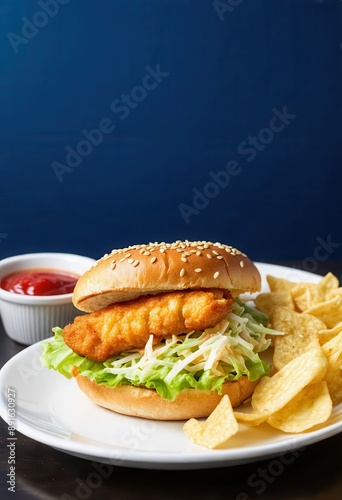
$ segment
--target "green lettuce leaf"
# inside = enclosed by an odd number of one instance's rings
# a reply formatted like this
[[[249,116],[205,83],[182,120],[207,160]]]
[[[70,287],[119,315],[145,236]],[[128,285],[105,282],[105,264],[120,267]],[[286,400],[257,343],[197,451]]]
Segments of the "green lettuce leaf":
[[[185,389],[192,388],[199,390],[222,392],[222,385],[228,380],[235,380],[245,374],[251,381],[256,380],[269,373],[269,366],[260,358],[259,353],[269,347],[271,340],[265,336],[283,334],[265,327],[267,317],[260,317],[259,314],[239,301],[235,301],[231,313],[215,327],[201,332],[193,331],[188,334],[180,335],[159,344],[153,345],[151,336],[145,347],[144,354],[137,350],[124,353],[102,362],[94,362],[73,352],[64,342],[62,329],[58,327],[53,329],[54,337],[42,342],[42,350],[41,363],[49,369],[56,370],[66,377],[71,378],[76,367],[79,374],[87,377],[91,380],[110,387],[127,384],[155,389],[164,399],[173,400]]]

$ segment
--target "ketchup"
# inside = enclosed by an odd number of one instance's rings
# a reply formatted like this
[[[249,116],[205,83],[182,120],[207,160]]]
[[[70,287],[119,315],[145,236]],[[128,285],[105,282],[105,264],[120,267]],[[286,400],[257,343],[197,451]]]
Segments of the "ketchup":
[[[13,293],[24,295],[37,296],[59,295],[73,292],[73,290],[79,277],[78,275],[67,272],[50,269],[26,269],[11,274],[5,277],[1,282],[1,288]]]

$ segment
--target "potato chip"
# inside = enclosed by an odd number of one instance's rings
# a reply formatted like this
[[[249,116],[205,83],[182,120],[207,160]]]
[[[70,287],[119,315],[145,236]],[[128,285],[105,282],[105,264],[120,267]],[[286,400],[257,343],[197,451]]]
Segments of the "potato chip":
[[[312,284],[306,283],[298,284],[292,291],[292,295],[296,306],[298,310],[303,312],[312,307],[322,302],[324,302],[329,298],[328,295],[334,292],[337,288],[339,283],[337,277],[332,274],[333,273],[328,273],[322,278],[318,284]]]
[[[310,314],[318,318],[325,323],[328,328],[333,328],[338,323],[342,321],[342,295],[337,295],[330,299],[315,305],[309,308],[304,311],[305,314]]]
[[[271,377],[264,377],[256,387],[252,396],[251,402],[253,410],[257,413],[267,413],[272,414],[280,410],[308,384],[322,380],[327,370],[327,359],[323,353],[320,346],[311,349],[290,361]]]
[[[338,335],[342,330],[342,322],[339,322],[337,325],[330,329],[325,329],[319,330],[318,334],[320,343],[322,345]]]
[[[308,290],[318,285],[316,285],[312,283],[306,283],[301,282],[301,283],[295,283],[291,290],[291,294],[293,298],[296,298],[307,292],[307,290]]]
[[[238,432],[238,424],[228,395],[224,395],[217,406],[204,422],[201,422],[193,418],[189,420],[184,424],[183,429],[186,435],[197,445],[209,448],[215,448],[225,442],[232,436]]]
[[[326,381],[322,381],[314,384],[307,385],[288,403],[281,409],[269,417],[267,421],[270,425],[284,432],[293,433],[297,433],[305,431],[319,424],[323,423],[330,417],[332,410],[332,402],[327,385]]]
[[[253,411],[248,413],[242,412],[235,410],[234,412],[236,419],[240,422],[250,426],[256,426],[266,421],[274,414],[279,411],[284,407],[304,389],[308,384],[322,380],[326,372],[327,361],[320,347],[314,348],[293,360],[282,369],[271,377],[265,377],[261,379],[253,394],[251,401]]]
[[[271,426],[284,432],[293,433],[304,432],[327,421],[335,404],[342,403],[342,289],[336,276],[328,272],[317,284],[309,283],[294,283],[282,278],[267,275],[270,292],[258,294],[254,302],[258,310],[268,315],[271,327],[285,334],[273,336],[273,368],[276,372],[271,376],[263,377],[256,387],[251,399],[252,412],[232,408],[228,396],[224,396],[218,406],[204,422],[191,418],[184,426],[184,431],[196,444],[209,448],[217,448],[232,436],[238,432],[238,422],[251,426],[257,426],[265,422]]]
[[[271,292],[286,292],[291,293],[291,291],[295,288],[297,284],[295,283],[282,278],[278,278],[271,275],[267,275],[266,278]]]
[[[237,421],[245,424],[251,426],[257,426],[266,421],[271,414],[273,414],[269,411],[270,412],[257,412],[253,410],[252,412],[247,413],[238,411],[234,411],[234,414]]]
[[[275,292],[271,293],[262,293],[257,296],[254,301],[256,308],[260,311],[268,315],[271,322],[272,320],[275,306],[281,306],[286,307],[289,309],[293,309],[295,308],[293,300],[291,294],[283,292]]]
[[[341,367],[334,365],[336,366],[330,366],[325,377],[328,387],[331,398],[334,406],[342,402],[342,382]]]
[[[325,328],[325,324],[315,317],[310,315],[299,313],[283,307],[276,306],[272,318],[272,327],[277,330],[285,332],[285,335],[281,336],[278,335],[274,337],[274,348],[273,363],[276,369],[279,370],[293,359],[312,348],[318,348],[320,345],[318,331]]]
[[[328,360],[331,365],[336,365],[342,353],[342,330],[339,334],[334,337],[329,341],[322,346],[323,353],[325,354]]]
[[[320,282],[316,284],[308,283],[303,283],[296,286],[292,291],[292,296],[298,310],[300,311],[304,311],[331,298],[339,293],[338,284],[338,278],[331,273],[328,273],[322,278]]]
[[[338,279],[333,273],[329,272],[323,277],[319,283],[319,285],[321,288],[325,288],[326,290],[330,290],[337,289],[339,286],[339,281]]]
[[[326,299],[330,299],[336,296],[342,296],[342,287],[338,287],[340,288],[331,289],[327,290],[326,295]]]
[[[328,361],[327,370],[325,377],[333,404],[334,405],[339,404],[342,400],[342,375],[341,371],[342,365],[342,330],[338,335],[334,337],[322,346],[322,350],[326,357]]]
[[[306,288],[299,294],[294,295],[293,299],[296,307],[298,311],[302,312],[315,305],[321,302],[325,301],[325,290],[318,287],[314,287]]]

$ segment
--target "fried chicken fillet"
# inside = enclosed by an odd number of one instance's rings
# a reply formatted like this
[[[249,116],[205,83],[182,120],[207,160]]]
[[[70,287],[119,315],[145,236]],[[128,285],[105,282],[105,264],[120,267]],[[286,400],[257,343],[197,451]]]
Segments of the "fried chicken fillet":
[[[214,326],[221,321],[230,310],[234,299],[228,291],[217,289],[208,289],[204,290],[191,290],[167,292],[149,296],[145,296],[124,302],[116,303],[96,312],[76,317],[73,323],[66,326],[63,331],[64,341],[73,351],[94,361],[104,361],[113,356],[132,349],[139,349],[144,347],[149,338],[150,334],[154,334],[156,342],[177,335],[189,332],[193,330],[202,330]]]

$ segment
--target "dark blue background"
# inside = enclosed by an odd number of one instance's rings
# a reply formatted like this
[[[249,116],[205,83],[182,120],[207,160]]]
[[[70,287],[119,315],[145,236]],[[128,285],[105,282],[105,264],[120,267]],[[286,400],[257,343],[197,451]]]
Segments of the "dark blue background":
[[[142,242],[182,239],[208,239],[234,245],[248,253],[254,260],[305,259],[312,257],[320,241],[330,239],[336,244],[329,257],[342,259],[341,200],[341,118],[342,2],[335,0],[244,0],[219,15],[212,0],[70,0],[30,38],[13,46],[13,34],[21,36],[27,20],[44,24],[44,18],[36,13],[43,10],[37,1],[19,0],[1,0],[0,5],[1,79],[0,84],[1,113],[0,257],[31,251],[69,251],[97,257],[114,248]],[[116,128],[75,167],[58,178],[52,167],[53,162],[65,163],[67,146],[74,149],[83,138],[82,131],[96,129],[103,118],[109,118]],[[250,155],[238,153],[240,144],[270,125],[274,107],[281,112],[284,108],[295,117],[249,162]],[[111,108],[111,103],[125,94],[142,95],[136,87],[142,84],[147,68],[157,69],[169,74],[133,108],[127,117]],[[229,185],[210,190],[211,172],[219,174],[232,159],[239,163],[239,174],[231,177]],[[196,190],[214,193],[186,221],[179,208],[180,203],[193,207]]]

